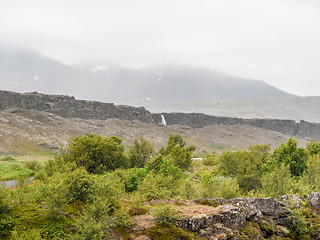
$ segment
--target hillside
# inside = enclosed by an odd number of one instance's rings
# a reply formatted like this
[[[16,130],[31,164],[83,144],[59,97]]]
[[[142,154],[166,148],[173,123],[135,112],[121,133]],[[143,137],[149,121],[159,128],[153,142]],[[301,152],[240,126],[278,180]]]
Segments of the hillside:
[[[41,92],[51,94],[59,94],[75,96],[76,98],[136,106],[143,106],[151,112],[170,112],[203,113],[211,115],[244,118],[267,118],[301,120],[312,122],[320,122],[319,110],[320,102],[319,97],[301,97],[290,94],[267,84],[262,81],[242,78],[204,68],[184,65],[162,64],[136,69],[132,69],[112,64],[86,64],[75,66],[70,66],[49,58],[36,51],[28,49],[0,46],[0,79],[1,89],[20,92]]]
[[[50,149],[57,151],[60,145],[65,145],[70,137],[92,133],[107,136],[117,136],[121,137],[127,147],[133,144],[133,139],[138,138],[142,135],[153,143],[158,149],[162,146],[166,145],[169,134],[180,134],[185,139],[186,143],[195,145],[197,152],[205,151],[247,148],[251,145],[258,144],[271,144],[272,148],[278,146],[282,141],[286,141],[289,136],[276,132],[246,125],[227,126],[218,124],[195,129],[185,126],[165,126],[126,120],[112,119],[103,120],[93,119],[65,118],[49,113],[32,110],[10,110],[0,111],[0,153],[4,154],[32,152],[34,151]],[[305,145],[307,142],[300,140],[301,145]]]
[[[69,66],[47,57],[38,52],[28,49],[0,46],[0,81],[3,89],[18,91],[36,91],[50,93],[56,93],[73,95],[78,98],[120,103],[129,104],[141,104],[146,101],[216,101],[233,100],[251,98],[259,96],[283,98],[294,96],[258,80],[246,79],[210,70],[205,68],[181,65],[172,65],[166,64],[160,65],[156,65],[139,69],[133,69],[122,67],[115,65],[98,65],[82,67],[76,66]]]
[[[5,91],[0,91],[0,110],[4,110],[12,108],[19,109],[35,110],[55,114],[61,117],[68,118],[97,119],[103,120],[115,118],[121,120],[137,120],[145,123],[154,124],[162,124],[163,117],[167,125],[171,125],[188,126],[192,128],[201,128],[214,125],[248,125],[278,132],[289,135],[319,139],[320,133],[320,123],[310,123],[306,121],[297,122],[293,120],[261,119],[246,119],[226,117],[220,117],[208,115],[200,113],[151,113],[143,107],[133,107],[125,105],[117,105],[110,103],[106,103],[94,101],[77,100],[73,97],[61,95],[48,95],[35,92],[23,94]]]

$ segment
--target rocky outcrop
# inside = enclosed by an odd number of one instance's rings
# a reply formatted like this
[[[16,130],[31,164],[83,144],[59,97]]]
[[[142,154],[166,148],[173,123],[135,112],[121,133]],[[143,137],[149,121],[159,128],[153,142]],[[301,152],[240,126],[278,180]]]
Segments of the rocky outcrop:
[[[201,199],[194,201],[197,203],[202,203],[219,206],[213,207],[209,214],[206,208],[206,214],[188,215],[179,220],[176,225],[186,230],[192,231],[207,239],[241,239],[242,234],[250,231],[253,235],[249,238],[243,239],[258,239],[271,238],[275,236],[284,237],[289,235],[292,222],[290,215],[290,209],[301,207],[301,202],[306,200],[310,209],[316,213],[320,206],[320,193],[312,193],[306,198],[297,195],[283,196],[278,200],[272,197],[266,198],[238,198],[226,200],[227,199]],[[319,239],[311,234],[311,235],[312,239]]]
[[[0,110],[4,110],[9,108],[28,109],[52,113],[65,118],[99,119],[104,120],[111,118],[123,120],[137,120],[145,123],[154,124],[162,124],[162,114],[167,125],[173,125],[188,126],[194,128],[201,128],[212,125],[248,125],[278,132],[294,136],[310,137],[319,140],[320,138],[320,123],[310,123],[306,121],[296,122],[292,120],[262,119],[245,119],[237,118],[212,116],[200,113],[151,113],[142,107],[134,107],[123,105],[115,105],[112,103],[105,103],[93,101],[77,100],[73,97],[60,95],[49,95],[36,93],[27,93],[23,94],[6,91],[0,91]]]
[[[139,121],[152,124],[153,120],[149,111],[142,107],[138,108],[124,105],[115,105],[112,103],[105,103],[93,101],[77,100],[73,97],[60,95],[50,95],[35,93],[27,93],[23,94],[5,91],[0,91],[0,110],[11,108],[30,109],[52,113],[65,118],[99,119],[103,120],[111,118],[115,118],[123,120],[139,120]]]
[[[189,126],[193,128],[201,128],[206,126],[218,124],[229,125],[248,125],[265,129],[274,131],[293,136],[312,137],[310,138],[320,139],[320,123],[311,123],[304,121],[297,122],[293,120],[264,119],[246,119],[226,117],[222,117],[212,116],[200,113],[163,113],[159,114],[153,114],[154,123],[161,124],[161,114],[165,118],[167,125],[182,125]]]

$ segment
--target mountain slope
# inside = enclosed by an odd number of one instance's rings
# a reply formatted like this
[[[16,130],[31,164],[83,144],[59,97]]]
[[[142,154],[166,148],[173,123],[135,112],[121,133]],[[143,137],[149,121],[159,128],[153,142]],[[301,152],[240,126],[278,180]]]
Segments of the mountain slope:
[[[256,127],[245,125],[215,125],[194,129],[190,127],[173,125],[171,126],[164,126],[145,123],[138,121],[130,121],[115,119],[100,120],[96,119],[63,118],[54,114],[40,111],[30,110],[10,110],[0,111],[0,154],[25,153],[29,151],[35,151],[39,149],[49,148],[57,150],[60,145],[65,145],[70,137],[84,135],[90,133],[107,136],[118,136],[122,138],[126,147],[132,145],[134,138],[138,138],[142,135],[153,143],[158,150],[166,145],[169,134],[180,134],[184,139],[188,145],[194,144],[199,152],[205,151],[246,148],[255,144],[271,144],[272,147],[276,147],[283,141],[287,141],[289,136],[281,133]],[[301,145],[305,145],[307,141],[299,140]]]
[[[82,86],[84,82],[89,80],[90,75],[86,72],[79,69],[61,63],[45,56],[36,51],[30,49],[6,47],[0,46],[0,77],[1,89],[17,91],[21,92],[36,91],[50,93],[55,93],[81,95],[85,90]]]
[[[179,65],[157,65],[150,67],[138,69],[131,69],[113,65],[95,67],[90,69],[69,66],[46,57],[35,51],[26,49],[18,49],[0,47],[0,80],[2,89],[17,91],[36,91],[48,93],[54,93],[74,95],[78,98],[120,103],[125,104],[140,104],[146,101],[198,101],[235,100],[260,96],[282,98],[291,97],[292,95],[271,86],[261,81],[245,79],[216,72],[203,68]]]

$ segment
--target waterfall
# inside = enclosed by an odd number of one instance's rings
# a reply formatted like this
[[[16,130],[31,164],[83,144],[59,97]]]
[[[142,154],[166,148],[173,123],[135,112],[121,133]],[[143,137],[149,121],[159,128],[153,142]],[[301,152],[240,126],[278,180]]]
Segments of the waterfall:
[[[161,113],[161,121],[163,125],[167,125],[166,122],[165,118]]]

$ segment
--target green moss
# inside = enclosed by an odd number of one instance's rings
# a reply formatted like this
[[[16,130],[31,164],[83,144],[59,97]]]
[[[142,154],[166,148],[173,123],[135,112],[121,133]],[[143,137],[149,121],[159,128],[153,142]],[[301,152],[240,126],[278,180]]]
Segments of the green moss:
[[[263,230],[265,238],[270,238],[272,236],[276,233],[276,230],[273,224],[264,220],[263,219],[261,223],[260,224],[260,228],[262,232]]]
[[[196,203],[209,206],[214,207],[216,207],[220,205],[218,202],[213,199],[198,199],[194,201],[196,202]]]
[[[245,239],[255,239],[259,236],[261,235],[260,230],[260,228],[258,224],[253,222],[247,222],[245,226],[239,230],[247,237],[249,238],[242,238]]]
[[[146,232],[147,236],[154,240],[174,240],[178,239],[185,240],[192,240],[197,239],[201,240],[204,239],[194,233],[187,231],[184,230],[175,226],[166,224],[157,224],[153,227],[148,229],[146,229]]]
[[[128,228],[121,227],[117,227],[114,229],[114,233],[117,235],[120,235],[121,237],[121,239],[125,240],[129,240],[133,239],[128,229]]]

